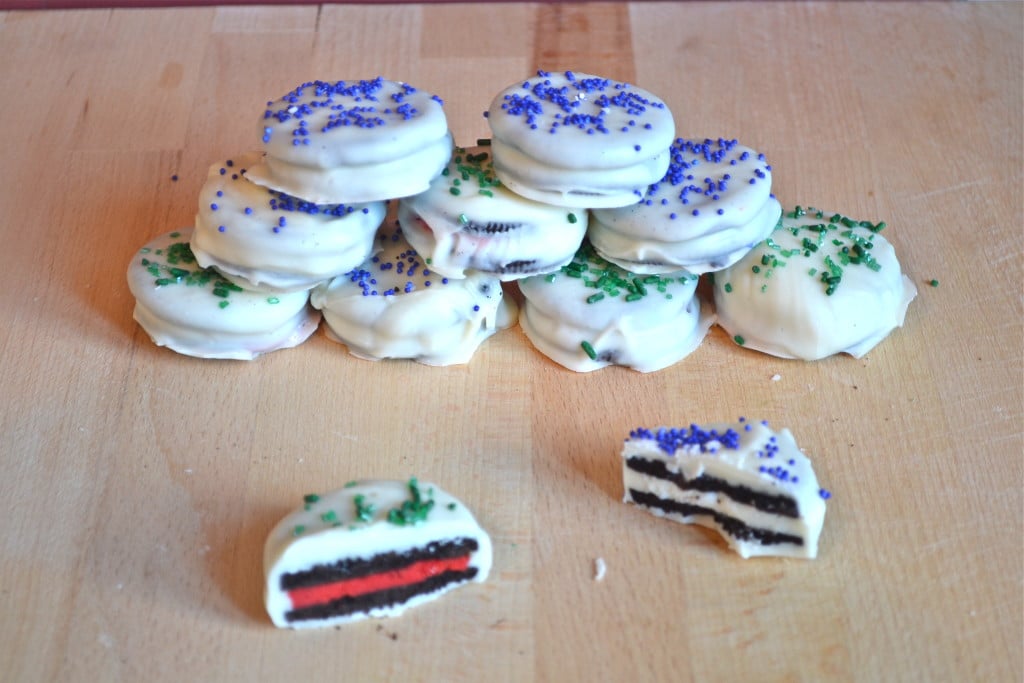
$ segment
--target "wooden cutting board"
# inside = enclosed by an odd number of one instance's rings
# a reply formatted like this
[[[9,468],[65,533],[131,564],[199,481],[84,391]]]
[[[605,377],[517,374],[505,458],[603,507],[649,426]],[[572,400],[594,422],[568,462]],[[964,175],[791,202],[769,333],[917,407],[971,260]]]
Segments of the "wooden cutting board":
[[[1020,681],[1022,677],[1022,250],[1022,5],[1014,3],[743,3],[519,4],[515,3],[0,12],[0,207],[0,359],[0,653],[5,680],[122,681],[348,680]],[[308,79],[386,75],[441,94],[456,140],[469,144],[489,133],[482,113],[494,93],[541,68],[578,70],[636,82],[666,99],[684,136],[735,137],[769,156],[779,199],[888,223],[886,234],[920,291],[902,327],[862,360],[784,361],[739,348],[717,327],[689,359],[648,376],[617,367],[579,376],[537,354],[516,327],[491,338],[468,365],[448,368],[360,361],[319,333],[303,346],[246,363],[195,360],[155,347],[133,322],[124,273],[136,250],[154,235],[191,224],[207,165],[255,147],[262,104]],[[275,630],[262,609],[261,552],[266,532],[306,493],[362,477],[436,480],[471,506],[495,541],[492,578],[397,618],[308,633]],[[713,532],[662,521],[621,503],[620,443],[631,428],[733,419],[741,414],[791,428],[832,493],[818,560],[741,560]],[[595,580],[598,557],[608,572]]]

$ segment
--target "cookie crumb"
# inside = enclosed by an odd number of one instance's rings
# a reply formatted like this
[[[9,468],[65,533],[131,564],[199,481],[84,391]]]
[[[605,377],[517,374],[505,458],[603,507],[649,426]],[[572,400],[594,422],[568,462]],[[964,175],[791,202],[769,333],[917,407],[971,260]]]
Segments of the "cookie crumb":
[[[598,582],[602,581],[605,577],[607,568],[605,561],[602,557],[599,557],[594,560],[594,580]]]

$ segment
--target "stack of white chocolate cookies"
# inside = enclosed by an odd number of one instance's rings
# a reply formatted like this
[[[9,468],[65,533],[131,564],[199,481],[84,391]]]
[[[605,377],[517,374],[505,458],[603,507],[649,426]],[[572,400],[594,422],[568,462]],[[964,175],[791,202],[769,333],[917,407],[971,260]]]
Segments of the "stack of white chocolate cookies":
[[[540,72],[497,93],[485,114],[493,136],[466,148],[454,144],[440,97],[389,79],[307,82],[267,104],[258,124],[262,148],[213,165],[201,193],[194,227],[159,237],[144,247],[129,266],[129,284],[136,299],[135,318],[157,344],[197,357],[246,359],[303,342],[324,319],[327,335],[363,359],[406,358],[433,365],[467,363],[485,339],[517,322],[537,351],[580,373],[616,364],[647,373],[675,364],[697,348],[716,318],[737,344],[782,357],[815,359],[841,352],[862,356],[901,323],[915,291],[876,224],[799,206],[786,213],[772,192],[772,169],[763,155],[731,138],[682,138],[664,101],[639,87],[587,74]],[[713,279],[713,296],[701,302],[696,287],[701,276]],[[522,312],[503,288],[518,287]]]

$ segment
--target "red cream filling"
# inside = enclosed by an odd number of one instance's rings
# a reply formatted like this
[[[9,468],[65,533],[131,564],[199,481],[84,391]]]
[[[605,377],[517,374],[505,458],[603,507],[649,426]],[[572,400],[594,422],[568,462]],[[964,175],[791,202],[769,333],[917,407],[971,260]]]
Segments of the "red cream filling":
[[[402,568],[361,577],[291,590],[287,592],[294,610],[327,603],[345,597],[351,597],[418,583],[447,571],[464,571],[468,566],[471,557],[467,556],[435,560],[422,560]]]

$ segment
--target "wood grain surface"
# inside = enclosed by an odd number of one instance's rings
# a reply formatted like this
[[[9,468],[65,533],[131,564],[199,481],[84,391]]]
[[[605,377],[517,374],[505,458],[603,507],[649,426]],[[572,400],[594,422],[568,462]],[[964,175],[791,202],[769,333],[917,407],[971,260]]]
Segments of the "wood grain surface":
[[[1022,5],[1018,3],[757,3],[517,4],[512,3],[0,12],[0,287],[0,678],[12,681],[627,681],[1021,681],[1024,613],[1022,259]],[[481,114],[494,94],[540,67],[597,73],[638,83],[667,100],[682,136],[735,137],[767,154],[780,200],[888,222],[887,235],[920,291],[903,327],[862,360],[784,361],[738,348],[716,327],[692,357],[648,376],[617,367],[579,376],[537,354],[517,328],[492,337],[466,367],[359,361],[323,336],[251,363],[196,360],[156,347],[133,321],[124,271],[138,248],[154,235],[191,224],[207,165],[258,146],[257,121],[265,102],[307,79],[388,76],[441,94],[456,140],[469,143],[489,133]],[[360,477],[410,477],[436,481],[471,505],[495,542],[493,576],[398,618],[305,633],[274,630],[263,610],[261,552],[268,529],[305,494]],[[620,443],[632,427],[732,419],[742,414],[791,428],[832,493],[818,560],[741,560],[712,532],[660,520],[621,503]],[[595,559],[605,560],[607,576],[595,581]]]

